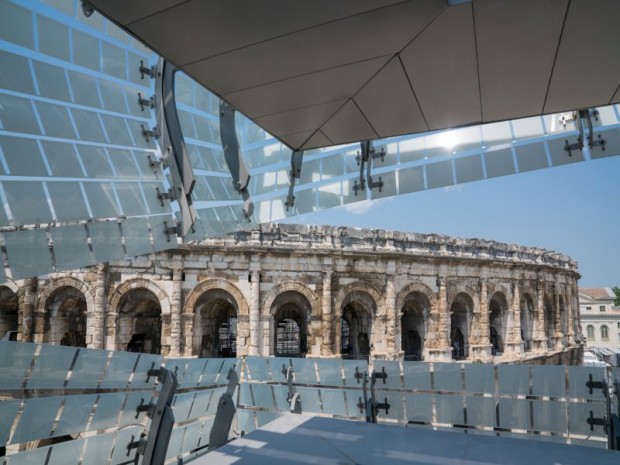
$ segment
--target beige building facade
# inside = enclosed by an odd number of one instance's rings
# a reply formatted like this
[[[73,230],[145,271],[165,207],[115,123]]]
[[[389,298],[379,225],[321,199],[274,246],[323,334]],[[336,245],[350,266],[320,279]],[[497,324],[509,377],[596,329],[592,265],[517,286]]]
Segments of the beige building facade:
[[[259,230],[246,231],[164,252],[80,270],[0,285],[0,337],[13,330],[18,340],[157,353],[173,356],[204,357],[259,355],[395,359],[438,361],[462,360],[490,362],[579,363],[583,343],[579,321],[576,263],[566,256],[543,250],[474,239],[460,239],[443,236],[338,227],[271,225]]]
[[[582,322],[584,335],[587,340],[587,347],[602,347],[616,351],[620,351],[620,308],[615,308],[614,303],[616,297],[612,288],[579,288],[579,305],[580,317]]]

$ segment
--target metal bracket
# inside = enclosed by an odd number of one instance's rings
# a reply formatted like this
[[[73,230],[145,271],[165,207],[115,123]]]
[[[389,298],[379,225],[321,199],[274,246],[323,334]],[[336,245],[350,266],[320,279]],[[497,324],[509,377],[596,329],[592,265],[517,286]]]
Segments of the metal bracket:
[[[156,65],[150,66],[152,67],[144,66],[144,61],[140,59],[140,64],[139,71],[141,75],[141,79],[144,79],[145,75],[152,79],[153,79],[158,76],[157,75],[157,67]]]
[[[289,361],[290,366],[288,368],[283,364],[281,372],[285,377],[287,381],[288,387],[288,391],[287,400],[290,405],[290,413],[302,414],[301,399],[300,394],[296,392],[293,385],[294,373],[294,369],[290,360]]]
[[[303,160],[303,151],[293,151],[291,157],[291,170],[289,174],[290,183],[286,202],[285,203],[286,210],[293,207],[295,202],[294,189],[297,179],[300,179]]]
[[[145,412],[148,418],[152,418],[153,413],[155,408],[155,404],[151,401],[148,402],[150,403],[144,403],[144,399],[142,399],[140,405],[136,408],[136,412],[135,419],[138,419],[140,413]]]
[[[564,150],[568,152],[569,157],[572,157],[572,150],[583,150],[584,144],[584,120],[588,130],[588,148],[600,147],[602,151],[604,151],[607,143],[599,133],[595,138],[593,123],[592,125],[592,117],[594,117],[595,121],[598,121],[599,113],[597,109],[584,109],[573,112],[573,118],[579,131],[579,135],[576,143],[569,144],[568,140],[565,140]]]
[[[606,432],[607,430],[608,424],[609,422],[607,417],[606,416],[602,418],[596,418],[593,416],[593,412],[591,409],[589,412],[589,416],[586,420],[586,421],[590,426],[590,430],[593,431],[595,425],[603,426],[605,429]]]
[[[385,385],[388,375],[385,371],[385,367],[382,367],[381,373],[374,371],[370,377],[370,399],[368,396],[367,388],[369,381],[369,377],[367,372],[360,373],[357,367],[354,376],[358,383],[363,379],[363,392],[364,400],[360,397],[357,405],[360,410],[360,413],[366,413],[366,421],[370,423],[377,423],[377,415],[379,410],[384,410],[387,415],[391,406],[388,402],[387,398],[384,398],[384,402],[377,402],[376,399],[375,387],[377,379],[381,379]]]
[[[143,138],[144,136],[147,143],[151,139],[159,139],[161,136],[160,130],[159,130],[158,126],[153,126],[152,130],[146,129],[145,125],[141,124]]]
[[[164,220],[164,231],[167,237],[167,242],[171,242],[171,235],[176,236],[180,235],[181,231],[180,227],[178,226],[179,225],[175,226],[168,227],[168,222]]]
[[[176,196],[173,188],[171,188],[166,192],[161,192],[159,188],[157,187],[156,186],[157,196],[160,201],[162,207],[165,205],[164,200],[172,201],[176,200]]]
[[[82,0],[81,2],[81,6],[83,14],[87,17],[91,17],[95,10],[93,6],[87,1],[86,0]]]
[[[383,147],[379,153],[374,148],[373,141],[361,141],[361,154],[359,151],[356,157],[356,162],[360,168],[359,183],[354,181],[353,189],[355,196],[360,191],[364,191],[367,186],[370,189],[378,188],[380,193],[384,184],[381,177],[379,177],[379,181],[373,181],[371,174],[372,161],[379,158],[380,158],[383,163],[386,153]],[[366,168],[366,178],[364,178],[364,168]]]
[[[236,410],[233,398],[234,392],[238,385],[239,381],[238,375],[234,367],[230,367],[227,377],[229,383],[226,392],[220,397],[212,429],[210,433],[208,450],[212,450],[227,443],[230,430]]]
[[[139,91],[138,96],[138,103],[140,106],[142,111],[144,111],[147,106],[150,110],[151,109],[155,108],[156,104],[155,96],[152,96],[147,99],[143,98],[141,93]]]
[[[166,167],[167,165],[165,164],[163,159],[157,159],[153,160],[149,154],[146,159],[148,159],[150,168],[152,169],[154,173],[157,173],[158,169],[162,169]]]

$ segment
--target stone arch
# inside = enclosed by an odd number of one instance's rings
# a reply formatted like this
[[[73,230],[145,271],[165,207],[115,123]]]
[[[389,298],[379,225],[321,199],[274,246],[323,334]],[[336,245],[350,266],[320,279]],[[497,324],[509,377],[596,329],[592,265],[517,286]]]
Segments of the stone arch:
[[[452,303],[458,294],[467,294],[471,299],[475,308],[479,308],[479,291],[478,286],[470,283],[460,282],[448,284],[446,292],[446,298],[447,302]]]
[[[17,286],[11,286],[7,283],[0,286],[0,340],[17,340],[17,333],[19,326],[19,299]]]
[[[134,279],[118,285],[110,300],[110,314],[115,317],[116,339],[115,344],[117,350],[126,350],[135,352],[156,353],[161,353],[162,341],[162,315],[170,315],[170,305],[166,292],[153,282],[143,279]]]
[[[504,350],[504,346],[506,339],[509,310],[508,301],[506,295],[503,291],[502,286],[496,286],[494,292],[490,294],[488,311],[489,313],[489,340],[492,346],[492,355],[496,355],[503,354]]]
[[[288,280],[280,283],[271,289],[265,297],[261,306],[261,315],[271,315],[271,310],[274,302],[278,297],[280,295],[288,291],[294,291],[304,296],[310,304],[312,311],[312,315],[319,316],[321,311],[319,298],[316,293],[309,289],[305,283],[298,281]]]
[[[451,303],[449,307],[450,317],[450,342],[452,349],[452,359],[464,359],[468,357],[469,353],[471,330],[474,309],[478,304],[478,300],[475,293],[471,287],[464,284],[453,286],[452,297],[447,301]]]
[[[367,358],[371,355],[378,344],[385,342],[379,340],[377,336],[377,328],[379,324],[385,325],[386,321],[381,321],[377,318],[378,308],[383,306],[384,300],[380,292],[369,283],[357,281],[345,286],[338,291],[334,306],[335,318],[337,329],[336,333],[338,349],[343,358]]]
[[[243,314],[248,315],[249,311],[247,302],[237,287],[224,279],[218,278],[205,281],[196,286],[190,293],[185,306],[185,312],[194,314],[193,320],[191,340],[193,354],[203,358],[212,357],[235,357],[237,353],[237,327],[238,317]]]
[[[524,350],[528,352],[532,351],[534,346],[534,332],[536,317],[535,293],[530,289],[525,288],[525,290],[521,292],[519,306],[520,304],[521,334],[521,339],[524,344]]]
[[[397,345],[403,352],[405,360],[414,360],[419,361],[424,360],[426,337],[428,333],[428,325],[430,318],[430,313],[437,303],[436,295],[429,287],[422,283],[411,283],[404,288],[398,295],[396,301],[396,323],[399,329],[397,336],[400,336],[400,341]]]
[[[44,314],[44,342],[81,347],[86,347],[87,319],[87,313],[94,308],[94,300],[89,287],[81,281],[71,276],[66,276],[52,280],[48,283],[39,297],[37,309],[40,315]]]

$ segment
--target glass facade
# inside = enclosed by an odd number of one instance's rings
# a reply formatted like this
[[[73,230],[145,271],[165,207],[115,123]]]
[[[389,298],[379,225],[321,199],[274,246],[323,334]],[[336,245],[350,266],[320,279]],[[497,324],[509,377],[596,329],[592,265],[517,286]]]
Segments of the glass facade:
[[[5,268],[0,268],[0,277],[18,279],[166,249],[177,245],[176,234],[165,231],[181,217],[177,204],[157,196],[173,187],[168,168],[161,168],[162,146],[145,132],[160,124],[153,109],[138,101],[154,95],[154,80],[140,73],[140,65],[153,66],[159,57],[97,13],[86,18],[78,0],[0,0],[0,200],[0,222]],[[620,154],[620,106],[601,107],[593,117],[594,131],[606,140],[605,151],[598,147],[567,151],[564,145],[576,142],[579,135],[574,119],[550,115],[412,136],[402,136],[375,141],[376,151],[385,150],[385,157],[372,160],[372,180],[382,182],[382,188],[355,190],[360,183],[359,143],[306,151],[300,178],[296,181],[294,206],[287,208],[291,150],[241,114],[236,114],[238,141],[251,177],[249,190],[255,209],[251,218],[244,217],[242,198],[235,189],[224,157],[220,135],[218,98],[183,74],[176,75],[176,99],[179,117],[196,182],[191,198],[199,218],[185,241],[196,240],[287,217],[365,200],[400,195]]]

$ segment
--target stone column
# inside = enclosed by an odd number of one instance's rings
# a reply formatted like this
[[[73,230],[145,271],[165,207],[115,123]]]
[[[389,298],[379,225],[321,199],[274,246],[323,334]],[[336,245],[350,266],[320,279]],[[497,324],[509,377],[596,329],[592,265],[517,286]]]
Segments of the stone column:
[[[31,278],[24,280],[23,296],[19,301],[19,309],[21,329],[21,342],[33,342],[33,330],[35,325],[34,316],[36,297],[36,291],[35,287],[37,282],[36,279]]]
[[[447,307],[447,295],[445,277],[438,275],[437,282],[438,291],[437,294],[437,306],[430,311],[429,334],[427,340],[428,354],[428,358],[424,357],[426,361],[441,362],[448,362],[452,360],[452,349],[450,345],[450,319],[449,310]]]
[[[571,301],[572,315],[573,317],[570,323],[574,333],[573,337],[574,345],[581,345],[583,342],[583,337],[581,325],[579,308],[578,301],[578,289],[576,280],[571,281]]]
[[[554,350],[563,350],[563,340],[564,334],[562,333],[561,322],[562,315],[560,309],[560,302],[561,286],[555,284],[554,289],[554,307],[553,322],[554,328],[553,335],[553,346]]]
[[[536,320],[534,325],[533,346],[534,351],[538,353],[547,353],[546,336],[544,326],[545,322],[544,311],[544,298],[545,288],[542,281],[538,281],[537,286],[536,315]]]
[[[521,319],[520,296],[520,290],[519,281],[512,282],[512,298],[510,312],[512,316],[512,327],[507,329],[507,339],[505,343],[504,354],[504,358],[509,359],[517,359],[522,357],[524,353],[524,344],[521,338]]]
[[[322,334],[321,357],[331,357],[334,355],[333,350],[332,325],[333,316],[332,311],[332,290],[331,292],[332,276],[333,273],[331,267],[324,272],[323,277],[322,309],[321,330]]]
[[[248,355],[259,355],[259,327],[260,305],[260,293],[259,295],[260,280],[259,269],[253,269],[251,272],[249,312],[249,324],[250,328],[249,347]]]
[[[105,310],[107,298],[105,290],[106,274],[106,266],[102,264],[96,266],[96,276],[94,286],[94,309],[87,309],[87,339],[89,348],[104,349],[105,325]]]
[[[169,357],[179,357],[182,355],[181,350],[181,340],[182,334],[181,325],[182,303],[182,269],[173,269],[173,276],[170,311],[170,348]]]
[[[46,314],[48,310],[44,306],[42,310],[39,310],[38,301],[38,281],[33,288],[32,291],[34,295],[33,308],[33,329],[32,342],[37,343],[42,343],[46,342],[45,334],[46,334],[45,326]]]
[[[492,359],[492,345],[490,342],[490,327],[489,316],[488,293],[488,286],[486,278],[479,281],[480,294],[479,303],[479,308],[474,310],[474,315],[472,327],[472,336],[470,336],[470,349],[469,358],[473,360],[482,361],[488,361]],[[475,334],[476,330],[477,325],[477,334]]]
[[[394,286],[395,272],[395,261],[391,261],[387,263],[386,276],[386,286],[384,302],[385,302],[385,308],[383,314],[385,319],[384,323],[385,341],[385,347],[386,357],[389,359],[398,359],[401,355],[400,347],[396,346],[397,333],[399,326],[397,320],[397,312],[395,307],[396,301]]]

